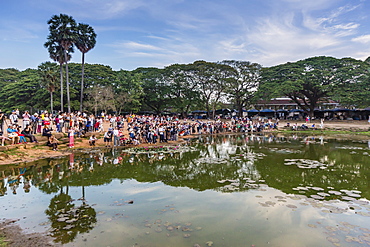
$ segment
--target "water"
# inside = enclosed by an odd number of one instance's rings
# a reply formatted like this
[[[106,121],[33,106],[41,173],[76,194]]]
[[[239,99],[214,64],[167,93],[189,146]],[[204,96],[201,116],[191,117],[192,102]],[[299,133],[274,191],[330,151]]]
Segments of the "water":
[[[43,160],[18,167],[12,166],[0,167],[4,179],[0,180],[1,194],[0,218],[20,219],[19,224],[29,232],[50,231],[56,242],[69,246],[196,246],[298,246],[370,246],[370,155],[368,142],[327,140],[320,138],[229,135],[220,137],[204,137],[191,141],[188,146],[150,149],[110,150],[71,155],[65,158]]]

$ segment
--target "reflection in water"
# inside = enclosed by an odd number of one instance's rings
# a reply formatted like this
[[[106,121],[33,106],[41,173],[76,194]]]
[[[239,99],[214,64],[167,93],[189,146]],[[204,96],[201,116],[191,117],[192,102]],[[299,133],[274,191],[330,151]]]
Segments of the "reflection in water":
[[[150,242],[154,241],[145,230],[150,225],[154,232],[162,232],[163,225],[157,222],[154,229],[155,216],[148,215],[153,203],[165,201],[170,205],[162,205],[161,213],[180,213],[171,201],[181,200],[180,197],[167,197],[169,187],[176,194],[183,193],[185,187],[195,193],[201,193],[210,201],[214,200],[214,204],[208,204],[208,211],[204,215],[213,213],[211,217],[203,217],[199,223],[211,226],[214,217],[221,221],[227,220],[220,216],[249,209],[245,220],[237,224],[244,229],[249,222],[266,227],[261,221],[259,207],[273,209],[279,217],[283,212],[279,205],[296,212],[294,218],[303,213],[304,207],[311,206],[310,211],[318,209],[313,215],[320,215],[319,220],[329,214],[339,214],[365,217],[370,216],[368,202],[370,198],[369,183],[370,179],[369,154],[370,143],[327,140],[322,137],[303,137],[296,135],[289,137],[246,135],[226,135],[217,137],[209,136],[202,136],[189,142],[189,146],[175,147],[138,148],[126,150],[114,149],[110,152],[96,151],[88,153],[72,154],[66,158],[37,161],[22,168],[14,167],[1,167],[0,194],[5,202],[10,195],[18,196],[20,190],[28,194],[38,191],[50,196],[48,206],[44,210],[50,225],[52,235],[56,241],[64,244],[79,241],[77,236],[102,228],[97,223],[103,224],[104,213],[98,219],[95,207],[102,207],[100,212],[113,211],[110,207],[125,206],[134,217],[124,216],[131,227],[125,230],[132,240],[137,238],[130,235],[144,230],[144,236],[140,235],[139,240]],[[93,192],[86,199],[85,190],[98,191],[100,196],[112,197],[114,193],[127,193],[148,204],[134,203],[135,207],[131,209],[123,202],[128,198],[121,198],[104,206],[102,200]],[[194,217],[192,211],[197,210],[200,215],[201,199],[196,200],[190,197],[189,203],[185,201],[177,207],[183,207],[183,212],[190,212],[186,217]],[[166,228],[169,235],[174,234],[176,223],[168,221]],[[231,235],[236,234],[224,224],[222,231]],[[81,194],[72,196],[69,188],[78,188]],[[306,226],[313,228],[320,227],[316,222],[309,222]],[[264,234],[274,239],[274,233],[266,230]],[[269,215],[269,225],[277,227],[272,221],[273,215]],[[303,224],[292,219],[285,224]],[[197,233],[198,239],[207,242],[201,233]],[[161,183],[166,187],[156,190],[157,183]],[[256,237],[252,228],[247,228],[251,236]],[[241,203],[235,202],[244,197],[249,199]],[[186,232],[180,235],[185,239],[191,237],[183,234],[191,234]],[[136,181],[135,186],[129,186],[129,181]],[[186,221],[178,224],[186,228]],[[226,200],[221,206],[212,206]],[[108,222],[115,218],[109,217],[104,220]],[[149,186],[140,191],[139,186]],[[125,227],[125,222],[119,222],[121,227]],[[109,245],[109,235],[104,243]],[[264,193],[271,196],[264,196],[256,193]],[[96,200],[88,205],[87,200]],[[345,227],[347,223],[340,222],[341,226]],[[209,227],[209,232],[218,230]],[[120,233],[113,238],[122,238]],[[115,213],[122,216],[122,210]],[[157,240],[160,247],[163,240]],[[326,239],[333,243],[338,240]],[[203,229],[205,236],[208,229]]]
[[[64,244],[74,240],[77,234],[82,233],[89,232],[94,226],[97,220],[95,210],[90,206],[83,200],[81,205],[77,206],[73,203],[74,200],[68,195],[62,192],[51,199],[48,209],[45,212],[51,222],[51,228],[52,226],[51,235],[55,240],[55,241]]]

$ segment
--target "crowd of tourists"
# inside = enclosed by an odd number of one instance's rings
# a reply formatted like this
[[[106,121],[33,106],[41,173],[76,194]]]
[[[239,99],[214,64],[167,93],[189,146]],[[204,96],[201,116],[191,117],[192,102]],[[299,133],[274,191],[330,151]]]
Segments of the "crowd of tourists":
[[[85,137],[87,132],[95,132],[104,134],[104,142],[106,147],[117,146],[122,146],[131,144],[136,145],[143,143],[153,144],[171,141],[177,141],[179,136],[185,136],[193,134],[214,134],[230,132],[260,132],[264,130],[278,129],[278,121],[259,119],[241,118],[235,117],[228,121],[221,120],[220,117],[213,120],[180,119],[175,116],[133,115],[118,116],[109,114],[102,113],[98,116],[90,115],[82,112],[50,114],[46,111],[39,113],[30,114],[27,110],[22,113],[15,109],[7,118],[0,110],[0,136],[3,145],[6,140],[10,140],[11,144],[33,142],[37,142],[35,135],[40,134],[48,138],[48,145],[52,147],[56,150],[58,144],[54,137],[53,133],[67,133],[70,138],[70,147],[74,146],[74,137]],[[95,135],[90,135],[89,142],[91,146],[95,146],[97,139]],[[109,127],[104,130],[104,125]]]
[[[113,146],[132,144],[137,145],[143,143],[153,144],[171,141],[177,141],[179,136],[185,136],[195,134],[216,134],[230,132],[260,132],[267,129],[277,129],[278,122],[273,122],[270,120],[265,121],[261,120],[253,121],[248,118],[234,118],[229,121],[223,121],[219,118],[215,120],[193,120],[183,119],[181,120],[176,117],[156,116],[142,116],[130,115],[116,121],[111,119],[110,120],[112,128],[107,131],[103,140],[109,144],[109,138],[113,137]],[[128,136],[123,135],[121,130],[127,127]],[[112,134],[108,134],[110,130]]]

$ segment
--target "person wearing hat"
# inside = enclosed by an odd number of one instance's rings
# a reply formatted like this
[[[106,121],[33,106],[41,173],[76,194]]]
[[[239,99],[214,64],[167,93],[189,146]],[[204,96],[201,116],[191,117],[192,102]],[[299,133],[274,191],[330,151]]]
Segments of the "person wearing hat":
[[[38,119],[38,115],[37,113],[33,113],[35,114],[31,115],[30,120],[31,118],[31,134],[36,134],[37,132]]]
[[[17,124],[18,122],[18,115],[17,115],[15,110],[13,110],[11,116],[10,114],[9,118],[11,122],[11,125]]]

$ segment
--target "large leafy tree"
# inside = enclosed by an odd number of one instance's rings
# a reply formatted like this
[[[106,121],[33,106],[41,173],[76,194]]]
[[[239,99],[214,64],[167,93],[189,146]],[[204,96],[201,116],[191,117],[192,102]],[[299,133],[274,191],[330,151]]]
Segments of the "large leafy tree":
[[[82,112],[83,101],[84,79],[84,75],[85,55],[86,53],[95,47],[96,41],[96,36],[97,36],[92,27],[86,24],[79,23],[77,27],[77,36],[75,42],[76,47],[79,49],[82,54],[82,69],[81,82],[80,103],[80,111]]]
[[[216,106],[217,106],[221,103],[222,97],[225,93],[226,89],[226,82],[232,76],[233,70],[230,66],[226,65],[209,62],[201,61],[196,61],[191,65],[193,72],[193,77],[197,86],[197,90],[200,95],[200,102],[203,104],[207,111],[208,116],[212,109],[213,115],[214,116]]]
[[[342,71],[338,70],[338,74],[343,73],[343,77],[347,78],[347,80],[340,81],[336,84],[330,97],[332,99],[340,102],[341,106],[364,108],[368,107],[370,104],[370,91],[368,90],[370,87],[370,65],[367,59],[365,62],[364,62],[350,58],[346,58],[341,61],[346,67],[353,68]]]
[[[117,71],[117,82],[115,88],[116,97],[115,98],[115,104],[119,115],[122,111],[131,112],[138,112],[142,104],[141,100],[143,96],[142,79],[142,74],[124,70]]]
[[[89,93],[91,88],[96,87],[103,88],[107,86],[111,86],[115,89],[117,86],[116,80],[117,72],[113,71],[111,67],[105,65],[95,64],[90,64],[86,63],[85,66],[83,92],[84,90],[84,100],[83,105],[92,105],[84,101],[91,100]],[[70,73],[70,81],[71,91],[70,89],[71,97],[71,107],[74,109],[79,109],[80,99],[81,83],[81,75],[82,71],[81,64],[75,63],[69,63]],[[99,110],[105,110],[100,108],[99,108]],[[88,110],[87,108],[83,111]],[[91,110],[91,108],[88,109]]]
[[[141,73],[142,77],[141,76],[142,83],[143,93],[144,91],[143,100],[144,104],[148,106],[151,109],[157,113],[155,114],[160,114],[168,107],[171,100],[169,96],[170,89],[169,85],[165,79],[164,73],[164,69],[152,68],[139,68],[135,70],[134,69],[134,73]]]
[[[47,38],[47,42],[45,44],[46,47],[49,44],[53,44],[55,43],[62,47],[64,57],[64,61],[66,66],[66,82],[67,96],[68,112],[71,112],[70,96],[69,89],[69,84],[68,61],[68,57],[69,53],[73,47],[73,45],[76,41],[77,33],[77,26],[76,22],[73,17],[65,14],[58,15],[53,15],[47,23],[49,26],[49,34]]]
[[[368,68],[364,62],[350,58],[337,59],[337,58],[321,56],[310,58],[293,63],[288,63],[268,68],[263,69],[260,89],[260,93],[266,98],[270,98],[282,96],[288,97],[312,116],[315,109],[321,100],[322,102],[330,96],[336,95],[336,90],[340,88],[345,88],[352,84],[361,82],[368,76]]]
[[[242,117],[243,108],[248,106],[252,104],[252,99],[254,99],[259,85],[262,66],[257,63],[252,63],[248,61],[225,60],[219,63],[222,64],[227,65],[233,68],[231,75],[226,82],[226,93],[228,98],[230,102],[232,102],[238,111],[238,115]]]
[[[49,62],[44,62],[38,66],[38,70],[40,75],[40,83],[41,87],[46,89],[50,94],[50,104],[51,114],[53,111],[53,92],[56,90],[57,86],[57,66],[55,63]]]
[[[88,95],[88,100],[84,102],[85,107],[96,115],[97,115],[98,111],[116,111],[115,105],[114,103],[115,99],[115,95],[114,90],[112,86],[98,86],[100,85],[87,89],[86,91]]]
[[[199,92],[196,89],[198,85],[195,81],[193,76],[193,72],[192,66],[188,65],[180,64],[175,64],[165,68],[165,73],[166,79],[169,83],[170,90],[171,104],[174,110],[180,113],[185,118],[188,112],[189,112],[191,107],[195,105],[195,102],[199,102],[200,96]]]
[[[45,90],[41,88],[39,84],[40,78],[37,70],[33,69],[28,69],[17,73],[17,77],[14,77],[6,83],[3,86],[0,90],[0,99],[3,99],[2,104],[2,111],[9,111],[17,108],[25,110],[26,109],[32,112],[36,109],[44,108],[47,104],[44,99],[47,98],[47,94],[44,93]]]

